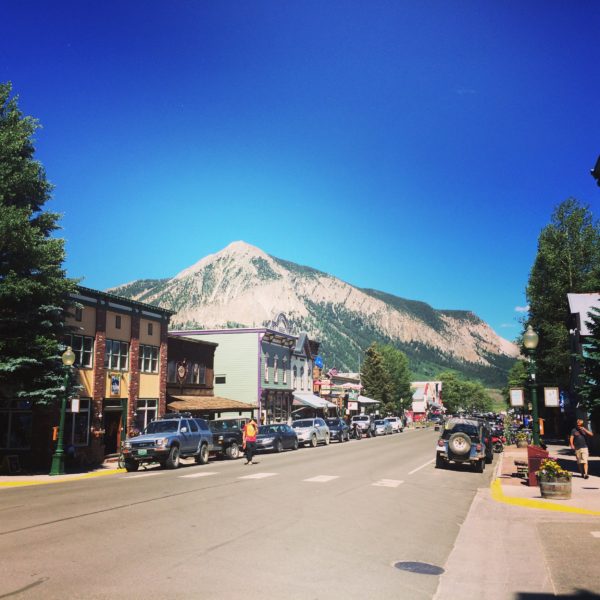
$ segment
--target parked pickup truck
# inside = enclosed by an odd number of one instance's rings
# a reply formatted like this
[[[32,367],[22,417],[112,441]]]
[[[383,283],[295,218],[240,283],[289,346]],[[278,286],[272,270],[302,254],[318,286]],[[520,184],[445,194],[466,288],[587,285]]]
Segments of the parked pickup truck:
[[[248,420],[247,418],[233,418],[229,419],[209,420],[209,426],[213,434],[214,451],[218,455],[224,456],[230,459],[236,459],[241,455],[243,442],[242,428]]]
[[[209,459],[209,454],[213,449],[213,435],[206,420],[193,418],[187,413],[177,413],[166,415],[149,423],[141,435],[128,439],[123,443],[122,450],[125,467],[128,472],[137,471],[140,464],[145,463],[158,462],[163,468],[176,469],[179,465],[180,458],[193,456],[198,464],[206,464]]]

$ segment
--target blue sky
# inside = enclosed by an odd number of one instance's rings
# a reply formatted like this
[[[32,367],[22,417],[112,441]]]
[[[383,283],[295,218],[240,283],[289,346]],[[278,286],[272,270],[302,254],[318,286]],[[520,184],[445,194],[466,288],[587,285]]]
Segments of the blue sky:
[[[49,208],[61,213],[68,274],[99,290],[139,278],[168,277],[235,240],[244,240],[275,256],[321,269],[360,287],[369,287],[428,303],[439,309],[471,309],[509,340],[519,333],[518,317],[541,229],[549,222],[553,208],[570,196],[589,206],[598,218],[600,191],[589,173],[600,151],[600,2],[592,0],[511,2],[451,1],[263,1],[103,0],[4,2],[0,57],[0,81],[11,81],[23,112],[38,118],[43,127],[36,136],[37,155],[56,187]]]

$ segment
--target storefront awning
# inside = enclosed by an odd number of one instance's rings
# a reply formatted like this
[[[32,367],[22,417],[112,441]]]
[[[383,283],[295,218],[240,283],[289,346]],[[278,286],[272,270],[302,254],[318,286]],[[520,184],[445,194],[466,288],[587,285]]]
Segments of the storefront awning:
[[[294,392],[294,397],[293,406],[306,406],[317,409],[318,408],[336,408],[336,405],[322,398],[310,393],[304,393]]]
[[[358,402],[361,404],[379,404],[382,402],[360,395],[358,397]]]
[[[167,408],[172,411],[188,411],[197,410],[215,411],[219,412],[224,411],[250,411],[256,408],[256,405],[243,402],[215,396],[168,396]]]

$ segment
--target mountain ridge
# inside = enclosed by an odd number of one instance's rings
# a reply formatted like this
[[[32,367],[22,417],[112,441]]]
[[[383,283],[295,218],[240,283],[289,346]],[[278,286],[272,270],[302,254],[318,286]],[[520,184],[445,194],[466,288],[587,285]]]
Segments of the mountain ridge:
[[[411,300],[369,288],[359,288],[322,271],[269,255],[255,246],[239,241],[230,244],[221,251],[204,257],[171,278],[139,280],[111,288],[111,292],[133,299],[158,305],[176,311],[172,319],[172,328],[187,329],[193,328],[248,327],[265,326],[281,313],[286,314],[293,332],[305,331],[320,342],[326,363],[341,370],[356,371],[361,355],[371,342],[391,343],[406,353],[417,377],[434,377],[441,369],[453,369],[492,385],[504,385],[509,368],[519,353],[516,346],[498,335],[481,319],[471,311],[435,309],[425,302]]]

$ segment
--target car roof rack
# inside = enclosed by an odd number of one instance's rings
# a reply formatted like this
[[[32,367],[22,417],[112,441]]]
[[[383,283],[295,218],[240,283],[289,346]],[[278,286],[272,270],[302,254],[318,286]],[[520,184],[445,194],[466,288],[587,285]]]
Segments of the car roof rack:
[[[183,412],[179,413],[167,413],[161,417],[160,417],[156,420],[168,420],[173,419],[192,418],[192,414],[189,412]]]

